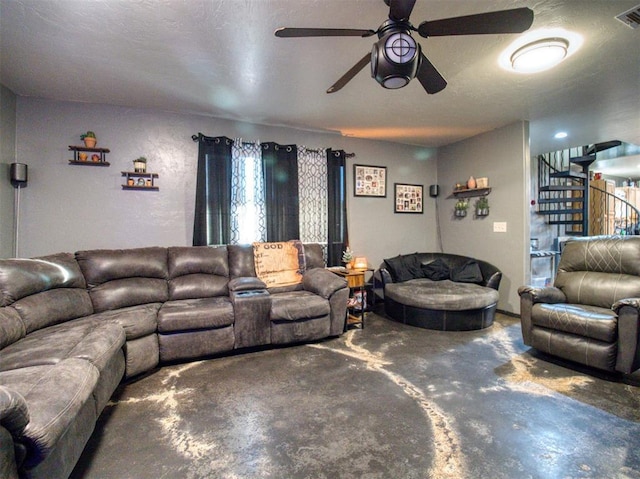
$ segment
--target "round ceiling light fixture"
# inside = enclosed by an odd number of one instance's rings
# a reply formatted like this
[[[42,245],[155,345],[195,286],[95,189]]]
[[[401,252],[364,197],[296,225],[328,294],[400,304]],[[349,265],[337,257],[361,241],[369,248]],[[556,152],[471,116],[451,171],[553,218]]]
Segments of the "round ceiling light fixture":
[[[565,38],[554,37],[541,39],[527,44],[516,50],[511,56],[511,64],[513,69],[519,72],[532,73],[546,70],[560,63],[567,55],[569,43]]]

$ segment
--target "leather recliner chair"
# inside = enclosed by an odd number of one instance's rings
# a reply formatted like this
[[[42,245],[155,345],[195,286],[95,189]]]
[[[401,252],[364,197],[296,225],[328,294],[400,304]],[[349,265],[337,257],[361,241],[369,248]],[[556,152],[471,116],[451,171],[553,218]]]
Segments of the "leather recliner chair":
[[[599,236],[573,239],[566,243],[561,254],[554,286],[541,288],[523,286],[518,289],[521,300],[521,322],[524,343],[540,351],[592,367],[628,374],[640,368],[640,351],[638,346],[640,339],[640,236]]]

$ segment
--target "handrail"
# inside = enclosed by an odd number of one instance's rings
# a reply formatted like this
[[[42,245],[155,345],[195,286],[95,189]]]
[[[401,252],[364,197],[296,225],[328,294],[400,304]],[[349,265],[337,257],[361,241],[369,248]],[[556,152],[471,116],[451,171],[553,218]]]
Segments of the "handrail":
[[[591,195],[591,206],[590,210],[594,212],[598,209],[602,211],[602,231],[596,232],[599,234],[615,234],[640,235],[640,211],[632,204],[616,195],[591,184],[590,189],[597,191],[603,195],[604,203],[600,201],[600,208],[597,208],[595,195]],[[614,218],[606,218],[607,212],[614,211]]]

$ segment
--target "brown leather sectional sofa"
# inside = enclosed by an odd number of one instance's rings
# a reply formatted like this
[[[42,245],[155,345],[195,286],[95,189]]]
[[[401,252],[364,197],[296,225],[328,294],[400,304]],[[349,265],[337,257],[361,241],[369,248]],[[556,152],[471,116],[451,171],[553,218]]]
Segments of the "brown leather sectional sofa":
[[[0,260],[0,478],[65,478],[71,473],[105,405],[120,382],[156,368],[161,364],[198,358],[269,344],[289,344],[337,336],[343,333],[348,293],[346,281],[325,269],[320,245],[308,244],[303,248],[306,265],[301,285],[268,289],[255,275],[252,245],[232,245],[216,247],[154,247],[120,250],[96,250],[56,254],[39,258]]]

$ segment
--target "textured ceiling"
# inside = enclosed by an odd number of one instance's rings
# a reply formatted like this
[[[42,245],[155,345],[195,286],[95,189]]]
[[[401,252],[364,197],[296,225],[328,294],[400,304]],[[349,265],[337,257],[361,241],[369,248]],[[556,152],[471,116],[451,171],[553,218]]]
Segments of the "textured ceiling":
[[[367,67],[338,93],[326,94],[326,89],[372,48],[375,38],[317,38],[283,39],[274,37],[275,29],[282,26],[376,28],[387,18],[388,7],[378,0],[0,0],[0,81],[18,95],[195,113],[271,125],[278,125],[428,146],[442,146],[522,119],[531,121],[532,153],[614,139],[640,145],[640,29],[632,30],[613,17],[635,6],[636,0],[503,1],[418,0],[410,18],[415,27],[422,21],[527,6],[535,12],[532,29],[561,28],[583,35],[582,49],[551,71],[530,75],[518,75],[498,67],[498,56],[519,35],[501,35],[418,38],[426,55],[448,81],[448,87],[436,95],[427,95],[416,80],[400,90],[385,90],[371,78]],[[551,136],[558,129],[568,130],[570,136],[560,143]]]

